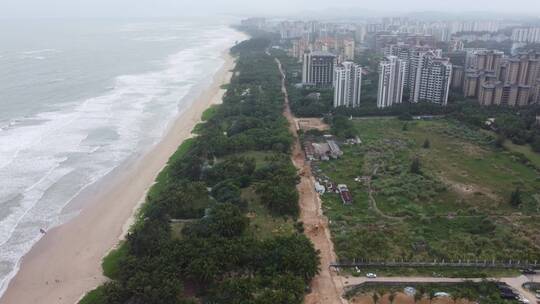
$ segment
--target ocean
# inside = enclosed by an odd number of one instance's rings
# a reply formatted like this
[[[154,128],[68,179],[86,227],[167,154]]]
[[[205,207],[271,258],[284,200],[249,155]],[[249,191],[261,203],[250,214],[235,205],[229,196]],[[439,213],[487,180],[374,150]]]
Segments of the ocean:
[[[0,20],[0,296],[16,272],[21,259],[42,236],[40,229],[46,230],[62,223],[76,215],[78,211],[67,213],[61,211],[84,189],[95,183],[134,156],[142,153],[157,143],[174,120],[211,81],[224,62],[221,54],[245,36],[230,28],[227,21],[213,19],[203,20],[170,20]]]

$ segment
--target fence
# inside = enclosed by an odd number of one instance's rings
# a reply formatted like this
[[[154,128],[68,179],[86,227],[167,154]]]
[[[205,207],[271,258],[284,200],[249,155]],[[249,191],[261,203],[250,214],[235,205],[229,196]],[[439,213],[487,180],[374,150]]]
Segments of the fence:
[[[540,266],[536,260],[534,262],[517,260],[499,261],[491,260],[493,261],[483,260],[461,260],[455,261],[435,260],[431,262],[409,261],[395,261],[367,260],[342,261],[338,261],[330,264],[330,267],[338,268],[367,267],[409,267],[413,268],[430,267],[443,267],[466,268],[496,268],[519,269],[538,269]]]

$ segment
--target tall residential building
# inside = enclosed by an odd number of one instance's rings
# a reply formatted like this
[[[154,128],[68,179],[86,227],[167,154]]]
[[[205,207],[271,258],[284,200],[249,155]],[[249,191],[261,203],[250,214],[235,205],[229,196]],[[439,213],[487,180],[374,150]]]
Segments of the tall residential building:
[[[360,105],[361,97],[362,68],[362,67],[352,62],[343,62],[343,63],[335,68],[334,85],[335,90],[334,93],[334,107],[344,106],[349,107],[357,107]]]
[[[384,108],[402,102],[403,94],[405,83],[405,78],[406,62],[400,59],[396,56],[387,56],[379,65],[379,82],[378,89],[377,108]]]
[[[476,49],[467,50],[466,54],[465,65],[466,69],[470,70],[471,69],[488,72],[499,74],[504,54],[503,52],[494,50]]]
[[[333,84],[334,68],[336,60],[336,56],[328,52],[318,51],[314,51],[312,52],[305,52],[303,59],[302,83],[308,85],[314,85],[318,87],[325,88],[332,87]]]
[[[419,65],[420,59],[423,55],[429,52],[433,53],[438,57],[442,56],[442,49],[434,49],[428,46],[408,45],[410,44],[398,43],[400,44],[391,45],[387,47],[384,51],[386,56],[396,56],[400,59],[405,62],[406,65],[404,74],[405,80],[405,88],[409,90],[411,93],[415,90],[417,71]]]
[[[540,73],[540,54],[533,52],[525,52],[512,57],[499,57],[494,66],[479,64],[483,62],[490,62],[480,55],[478,59],[475,59],[478,64],[468,71],[465,79],[464,94],[467,97],[475,97],[481,105],[501,105],[520,106],[538,102],[539,83]]]
[[[446,105],[448,101],[451,80],[452,78],[452,65],[447,58],[441,58],[434,52],[430,51],[422,54],[419,56],[416,69],[410,72],[416,74],[414,87],[411,91],[411,101],[414,102],[424,101]]]
[[[516,28],[513,30],[511,38],[513,42],[534,43],[539,43],[540,41],[540,27],[526,27],[524,28]]]
[[[355,59],[355,41],[352,39],[348,39],[343,41],[344,47],[344,59],[347,61],[351,61]]]
[[[303,56],[305,52],[309,50],[310,45],[309,44],[309,40],[301,38],[303,39],[296,39],[292,41],[292,47],[289,51],[289,55],[299,60],[299,61],[303,59]]]
[[[367,29],[366,26],[362,25],[358,25],[355,32],[355,38],[357,42],[361,44],[364,43],[365,37],[367,33]]]
[[[459,90],[463,88],[464,78],[465,74],[463,66],[453,65],[452,70],[452,76],[451,85],[452,89]]]

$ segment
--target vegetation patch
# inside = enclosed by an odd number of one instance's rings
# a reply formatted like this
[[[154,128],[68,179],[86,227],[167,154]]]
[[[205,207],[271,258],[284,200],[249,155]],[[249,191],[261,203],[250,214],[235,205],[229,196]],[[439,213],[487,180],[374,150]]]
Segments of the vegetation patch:
[[[102,267],[104,275],[111,279],[117,279],[120,272],[121,263],[123,259],[125,259],[128,253],[128,248],[125,242],[121,242],[116,248],[112,250],[103,258],[102,263]]]
[[[105,290],[104,286],[99,286],[99,287],[87,293],[79,302],[79,304],[106,304]]]
[[[217,112],[219,105],[211,105],[209,108],[204,111],[201,117],[202,122],[203,121],[207,121],[211,119]]]
[[[347,184],[354,198],[353,205],[343,205],[337,194],[329,193],[323,195],[324,211],[329,218],[336,251],[340,259],[347,260],[355,259],[425,261],[441,260],[450,261],[469,260],[506,261],[511,260],[532,261],[540,259],[539,226],[535,220],[540,216],[539,202],[540,188],[539,171],[508,153],[495,147],[493,143],[493,136],[450,119],[421,120],[405,122],[395,118],[353,119],[354,133],[362,139],[362,145],[343,146],[344,155],[339,160],[314,163],[314,172],[340,184]],[[511,199],[518,190],[519,199]]]

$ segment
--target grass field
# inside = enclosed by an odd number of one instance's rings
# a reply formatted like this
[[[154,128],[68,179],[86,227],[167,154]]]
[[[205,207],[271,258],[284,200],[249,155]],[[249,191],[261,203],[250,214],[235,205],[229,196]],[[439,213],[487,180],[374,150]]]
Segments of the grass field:
[[[540,173],[522,157],[516,157],[514,153],[494,148],[492,136],[449,120],[418,121],[406,122],[393,118],[355,119],[355,127],[363,143],[355,146],[342,146],[345,155],[338,160],[315,164],[315,173],[325,175],[335,182],[347,184],[354,198],[352,206],[344,206],[336,194],[325,194],[323,198],[325,213],[331,221],[331,228],[338,256],[345,259],[362,258],[421,260],[443,259],[448,260],[486,259],[509,260],[540,260]],[[510,195],[517,187],[521,191],[521,204],[517,206],[510,205]],[[417,157],[420,163],[420,174],[411,173],[411,163]],[[362,176],[368,179],[363,182],[357,182],[353,179]]]
[[[292,235],[295,231],[294,220],[290,218],[280,217],[273,217],[265,206],[261,203],[260,199],[254,191],[252,187],[247,188],[242,190],[242,198],[248,202],[248,209],[247,215],[250,219],[250,228],[248,232],[253,234],[258,239],[263,239],[279,235]]]

